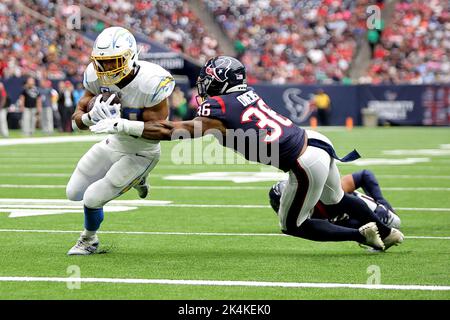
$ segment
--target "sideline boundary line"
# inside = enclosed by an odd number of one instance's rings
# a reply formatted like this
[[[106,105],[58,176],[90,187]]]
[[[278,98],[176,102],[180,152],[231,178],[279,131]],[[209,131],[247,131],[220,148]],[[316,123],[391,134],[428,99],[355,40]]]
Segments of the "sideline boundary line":
[[[99,231],[98,234],[116,234],[139,235],[169,235],[192,236],[244,236],[269,237],[273,236],[290,237],[290,236],[280,233],[241,233],[219,232],[175,232],[143,231]],[[68,230],[61,230],[27,229],[0,229],[0,231],[5,233],[9,232],[16,233],[79,233],[82,231]],[[405,236],[406,239],[419,239],[442,240],[450,240],[450,236]]]

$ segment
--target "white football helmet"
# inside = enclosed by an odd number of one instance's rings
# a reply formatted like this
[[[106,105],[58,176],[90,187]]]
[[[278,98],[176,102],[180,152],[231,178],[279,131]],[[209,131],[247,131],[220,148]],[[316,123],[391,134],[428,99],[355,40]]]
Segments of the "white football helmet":
[[[134,37],[127,29],[120,27],[110,27],[103,30],[96,39],[94,44],[91,56],[96,73],[101,83],[105,85],[109,85],[116,84],[130,73],[135,66],[138,60],[138,53],[136,41]]]

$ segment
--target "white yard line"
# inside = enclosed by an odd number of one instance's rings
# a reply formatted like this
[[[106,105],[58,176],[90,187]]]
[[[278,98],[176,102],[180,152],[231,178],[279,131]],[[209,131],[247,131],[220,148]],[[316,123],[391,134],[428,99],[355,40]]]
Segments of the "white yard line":
[[[268,186],[175,186],[153,186],[152,184],[151,189],[162,189],[175,190],[179,189],[188,190],[268,190]],[[382,191],[450,191],[450,187],[385,187]],[[24,189],[31,188],[40,189],[65,188],[67,185],[43,185],[11,184],[0,184],[0,188],[13,188]],[[64,177],[69,175],[60,174],[56,176]],[[45,174],[41,175],[36,175],[37,177],[41,176],[45,176]]]
[[[396,207],[395,210],[404,211],[425,211],[442,212],[450,212],[450,208],[418,208],[400,207]]]
[[[139,279],[127,278],[123,279],[117,278],[74,278],[70,277],[66,278],[62,277],[8,277],[2,276],[0,281],[7,282],[68,282],[72,283],[76,282],[85,283],[101,283],[144,284],[182,285],[207,286],[233,286],[256,287],[273,287],[296,288],[322,288],[326,289],[339,288],[359,289],[378,290],[401,290],[436,291],[450,291],[450,286],[432,285],[406,285],[402,284],[398,285],[390,284],[391,285],[375,284],[359,284],[337,283],[312,283],[290,282],[252,281],[216,280],[183,280],[161,279]]]
[[[147,200],[114,200],[109,203],[109,205],[125,205],[148,206],[181,207],[194,208],[252,208],[256,209],[263,208],[271,208],[271,205],[249,204],[187,204],[171,203],[171,201]],[[64,206],[81,204],[81,201],[77,202],[61,199],[26,199],[14,198],[4,199],[0,198],[0,206],[5,207],[12,205],[43,205]],[[450,208],[421,208],[401,207],[397,207],[396,210],[403,211],[444,212],[450,212]]]
[[[383,186],[382,191],[450,191],[450,187],[384,187]]]
[[[6,184],[0,184],[0,188],[22,189],[61,189],[66,188],[66,185],[26,185]]]
[[[11,177],[70,177],[71,175],[72,174],[64,173],[0,173],[0,176]]]
[[[74,136],[52,137],[47,137],[27,138],[5,139],[0,140],[0,146],[22,145],[27,144],[50,144],[57,143],[80,142],[96,142],[102,140],[106,135],[87,135],[85,136]]]
[[[450,176],[448,175],[389,175],[377,174],[376,176],[377,178],[392,179],[441,179],[450,179]]]
[[[138,235],[165,235],[188,236],[224,236],[263,237],[291,237],[281,233],[244,233],[210,232],[164,232],[136,231],[99,231],[99,234],[115,234]],[[80,231],[70,230],[52,230],[30,229],[0,229],[0,232],[9,233],[61,233],[65,234],[80,233]],[[411,239],[418,239],[441,240],[450,240],[450,236],[407,236],[404,238]]]

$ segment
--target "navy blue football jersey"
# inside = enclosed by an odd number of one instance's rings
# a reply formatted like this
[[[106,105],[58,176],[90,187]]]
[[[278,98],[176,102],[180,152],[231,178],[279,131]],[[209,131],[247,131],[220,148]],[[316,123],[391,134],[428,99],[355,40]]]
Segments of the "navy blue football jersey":
[[[254,161],[277,167],[285,171],[289,171],[298,157],[305,140],[305,131],[297,126],[289,119],[277,113],[268,106],[251,87],[246,91],[242,91],[220,96],[210,97],[199,106],[197,112],[197,117],[206,117],[220,120],[228,130],[225,136],[218,137],[220,142],[226,147],[231,148],[244,155],[247,160]]]

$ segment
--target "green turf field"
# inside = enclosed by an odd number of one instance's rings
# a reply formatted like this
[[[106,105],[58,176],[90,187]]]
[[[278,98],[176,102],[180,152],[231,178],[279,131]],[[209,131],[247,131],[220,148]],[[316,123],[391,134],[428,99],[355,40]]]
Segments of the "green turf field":
[[[242,177],[257,172],[262,175],[273,175],[275,171],[256,164],[222,165],[181,165],[171,161],[171,150],[176,143],[162,143],[162,159],[150,175],[151,195],[147,200],[168,201],[157,206],[145,206],[122,203],[129,211],[110,212],[106,209],[100,236],[101,247],[109,253],[83,257],[67,257],[66,252],[75,242],[83,225],[83,213],[79,212],[59,214],[58,210],[79,210],[53,200],[65,198],[65,186],[78,160],[94,142],[74,142],[43,144],[1,145],[7,139],[0,139],[0,291],[0,299],[450,299],[450,130],[446,128],[399,128],[355,129],[349,132],[339,127],[322,131],[333,141],[339,156],[355,148],[362,154],[364,161],[371,159],[402,160],[395,164],[339,165],[342,175],[365,168],[371,169],[378,177],[386,197],[398,211],[406,238],[404,243],[383,253],[369,253],[353,242],[337,243],[319,243],[281,235],[276,216],[268,205],[267,191],[276,180],[237,183],[229,180],[166,180],[167,176],[212,172],[246,172]],[[82,278],[91,278],[92,282],[73,283],[68,277],[77,275],[78,269]],[[117,200],[138,200],[136,191],[132,189]],[[165,283],[161,280],[193,280],[182,284],[178,281]],[[14,131],[12,137],[20,138],[20,134]],[[134,283],[125,283],[131,279],[139,279]],[[24,213],[41,215],[16,216]],[[372,285],[379,280],[380,288]],[[340,284],[334,288],[326,284]]]

